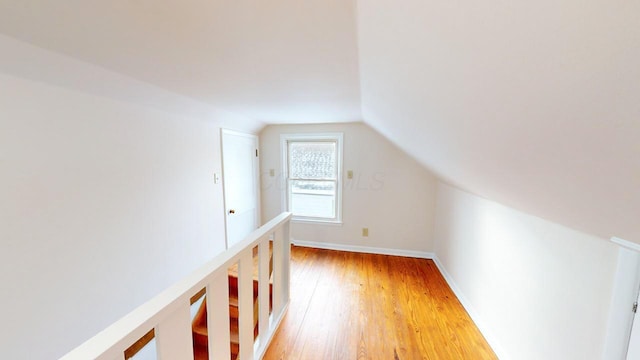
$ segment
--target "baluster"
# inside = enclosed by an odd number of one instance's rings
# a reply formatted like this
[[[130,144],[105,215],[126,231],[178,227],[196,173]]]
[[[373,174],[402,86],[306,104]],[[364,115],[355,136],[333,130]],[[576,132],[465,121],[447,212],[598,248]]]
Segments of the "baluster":
[[[158,356],[159,360],[194,359],[192,340],[192,334],[189,298],[182,302],[177,309],[166,318],[161,321],[156,327],[156,340]]]
[[[243,251],[240,257],[238,267],[239,268],[238,281],[239,340],[239,354],[241,360],[253,360],[253,354],[254,333],[253,320],[253,248],[248,248]]]
[[[269,250],[269,238],[267,237],[261,239],[259,245],[259,322],[259,332],[260,344],[264,346],[266,339],[270,323],[269,325],[269,278],[270,277],[269,268],[270,257]]]
[[[282,239],[283,261],[283,273],[282,277],[283,283],[283,299],[284,303],[288,303],[290,299],[290,263],[291,255],[290,256],[291,249],[291,232],[290,221],[286,221],[282,226],[282,233],[283,241]]]
[[[229,305],[229,284],[227,267],[217,271],[207,287],[207,292],[206,296],[207,306],[208,350],[210,360],[223,359],[230,359],[230,328]]]
[[[124,350],[116,350],[116,348],[112,348],[99,356],[98,356],[96,360],[125,360],[125,354]],[[83,355],[79,355],[77,358],[80,359],[85,358],[87,357]],[[64,358],[62,359],[69,360],[71,359]]]
[[[282,227],[279,228],[274,231],[273,254],[273,310],[274,318],[277,318],[282,313],[284,301],[283,296],[283,277],[285,269],[283,262],[283,234]]]

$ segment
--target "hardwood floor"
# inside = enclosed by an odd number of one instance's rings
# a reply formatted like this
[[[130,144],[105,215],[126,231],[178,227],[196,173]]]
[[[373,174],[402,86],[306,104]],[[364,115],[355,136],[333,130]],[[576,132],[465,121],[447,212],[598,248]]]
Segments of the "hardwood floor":
[[[289,309],[264,358],[293,360],[368,359],[402,360],[427,359],[498,359],[444,280],[432,260],[344,252],[298,247],[292,247],[291,300]]]

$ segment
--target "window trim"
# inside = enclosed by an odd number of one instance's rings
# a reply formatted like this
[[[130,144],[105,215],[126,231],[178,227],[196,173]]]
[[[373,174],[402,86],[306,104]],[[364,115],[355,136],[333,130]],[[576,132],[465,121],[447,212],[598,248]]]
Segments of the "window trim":
[[[281,152],[281,163],[283,182],[281,185],[281,207],[283,211],[289,211],[289,195],[290,191],[289,170],[289,165],[288,154],[289,156],[288,142],[293,141],[320,141],[335,141],[337,154],[336,164],[337,168],[336,187],[336,210],[335,208],[336,217],[332,219],[301,216],[293,215],[292,221],[303,223],[330,224],[342,224],[342,181],[343,145],[344,137],[343,133],[304,133],[280,134]]]

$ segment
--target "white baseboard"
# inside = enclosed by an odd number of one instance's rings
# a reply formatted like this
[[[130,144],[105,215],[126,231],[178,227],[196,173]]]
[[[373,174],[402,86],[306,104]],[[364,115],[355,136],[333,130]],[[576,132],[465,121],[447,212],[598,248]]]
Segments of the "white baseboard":
[[[462,292],[436,255],[434,254],[433,260],[441,273],[452,290],[478,328],[499,359],[504,360],[510,359],[504,350],[499,344],[496,337],[492,332],[487,324],[480,316]]]
[[[430,259],[434,259],[435,253],[410,250],[382,248],[349,245],[330,243],[296,240],[292,239],[292,243],[297,246],[306,247],[352,252],[388,255],[408,257]]]

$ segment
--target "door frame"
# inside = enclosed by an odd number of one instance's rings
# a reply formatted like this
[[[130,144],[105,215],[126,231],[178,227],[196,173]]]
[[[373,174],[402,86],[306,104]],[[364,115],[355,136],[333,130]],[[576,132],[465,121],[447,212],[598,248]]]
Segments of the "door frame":
[[[257,135],[224,128],[220,128],[220,142],[221,154],[222,174],[223,202],[224,227],[225,233],[225,249],[229,249],[228,224],[228,215],[227,185],[225,173],[224,154],[224,135],[230,135],[250,138],[254,140],[256,149],[258,151],[257,156],[254,157],[254,163],[255,169],[254,180],[256,197],[256,220],[255,227],[258,228],[261,224],[261,211],[260,172],[259,143],[259,138]]]
[[[626,360],[630,342],[631,333],[634,322],[635,315],[631,310],[634,302],[637,301],[640,289],[640,245],[620,238],[612,237],[611,241],[619,246],[617,263],[613,283],[608,322],[604,348],[603,359],[622,360]]]

